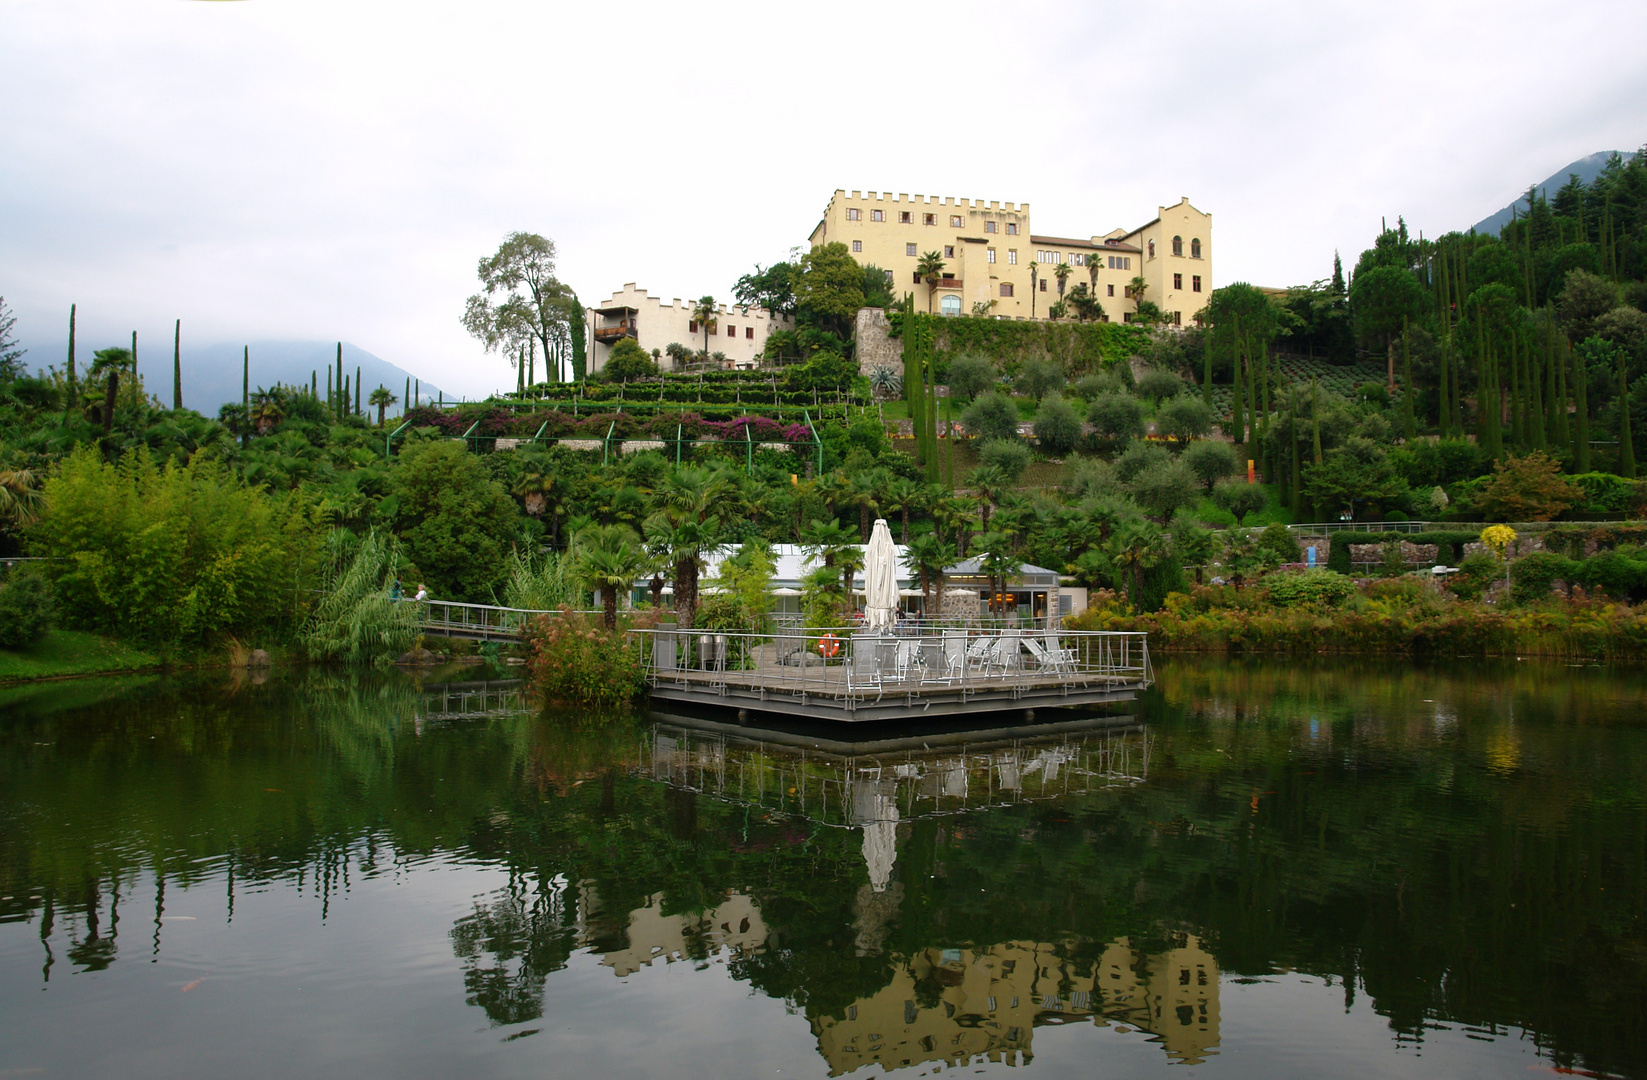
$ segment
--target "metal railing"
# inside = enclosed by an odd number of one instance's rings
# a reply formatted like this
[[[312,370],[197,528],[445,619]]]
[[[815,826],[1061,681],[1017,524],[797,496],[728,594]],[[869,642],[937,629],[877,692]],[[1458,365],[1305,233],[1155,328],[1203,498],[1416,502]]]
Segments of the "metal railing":
[[[519,609],[449,601],[425,600],[420,602],[420,625],[425,632],[487,640],[518,640],[524,627],[538,616],[558,614],[558,610]],[[581,615],[602,616],[601,611],[577,611]]]
[[[897,695],[959,694],[963,699],[985,693],[997,696],[1066,695],[1079,691],[1148,687],[1154,680],[1145,634],[1137,632],[957,628],[917,634],[872,634],[850,627],[827,629],[780,628],[771,634],[664,627],[628,631],[643,642],[646,675],[651,686],[724,697],[729,690],[768,696],[832,699],[848,704]]]

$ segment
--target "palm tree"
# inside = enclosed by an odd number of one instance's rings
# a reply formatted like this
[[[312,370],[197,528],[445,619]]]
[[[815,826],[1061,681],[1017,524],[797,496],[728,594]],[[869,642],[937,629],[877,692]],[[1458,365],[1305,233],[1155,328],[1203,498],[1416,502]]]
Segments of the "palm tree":
[[[1114,537],[1115,561],[1131,573],[1133,587],[1132,600],[1136,605],[1142,593],[1143,572],[1160,564],[1171,555],[1171,548],[1164,533],[1149,521],[1136,521],[1128,524]]]
[[[1005,605],[1000,599],[1004,591],[1006,578],[1016,571],[1021,564],[1013,551],[1009,537],[999,532],[984,532],[977,537],[979,552],[980,569],[990,578],[990,596],[989,607],[993,613]]]
[[[849,601],[853,576],[862,563],[862,553],[855,533],[852,529],[837,522],[812,519],[800,533],[801,547],[812,558],[821,560],[823,566],[840,575]]]
[[[705,295],[699,299],[692,309],[691,318],[699,323],[704,336],[703,356],[706,361],[709,355],[709,335],[718,327],[717,306],[713,296]]]
[[[619,595],[628,592],[647,568],[647,559],[639,538],[628,526],[592,526],[580,532],[577,553],[574,559],[574,570],[581,583],[601,595],[605,627],[615,631]]]
[[[991,505],[1010,484],[1006,475],[999,467],[986,465],[973,470],[967,477],[967,485],[979,494],[980,532],[988,531]]]
[[[928,534],[908,543],[903,560],[906,569],[920,579],[923,598],[923,613],[930,615],[936,614],[939,608],[934,599],[934,588],[941,585],[944,571],[957,560],[955,548],[934,534]]]
[[[248,418],[258,435],[263,435],[283,421],[286,416],[282,392],[277,389],[265,389],[260,387],[252,397],[250,411]]]
[[[873,469],[853,476],[847,498],[850,504],[856,506],[859,512],[861,542],[867,543],[870,536],[873,515],[880,510],[884,494],[892,479],[886,469]]]
[[[381,385],[372,392],[368,399],[369,404],[378,407],[378,424],[380,428],[384,426],[386,409],[399,401],[399,398],[386,388]]]
[[[901,515],[901,528],[900,543],[907,543],[911,510],[919,508],[926,499],[927,486],[918,481],[905,477],[899,477],[885,487],[882,505],[888,511],[897,510]]]
[[[929,287],[929,314],[932,313],[933,298],[939,281],[943,276],[945,264],[941,254],[936,251],[930,251],[922,254],[917,262],[916,273]]]
[[[0,468],[0,530],[24,527],[35,523],[44,501],[37,477],[33,471],[25,468]]]
[[[1098,296],[1098,278],[1102,257],[1089,252],[1086,256],[1086,264],[1089,276],[1091,295],[1095,300]]]

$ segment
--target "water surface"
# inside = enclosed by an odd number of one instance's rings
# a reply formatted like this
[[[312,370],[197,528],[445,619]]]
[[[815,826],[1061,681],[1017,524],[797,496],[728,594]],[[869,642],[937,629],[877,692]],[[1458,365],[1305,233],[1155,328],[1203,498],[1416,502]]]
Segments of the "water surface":
[[[798,1076],[1026,1072],[1039,1075],[1503,1076],[1574,1069],[1606,1076],[1647,1077],[1647,679],[1594,666],[1161,662],[1158,689],[1136,704],[1134,724],[844,750],[646,719],[622,725],[528,712],[507,688],[456,690],[393,677],[305,674],[258,684],[220,679],[100,680],[0,691],[0,1076],[545,1076]]]

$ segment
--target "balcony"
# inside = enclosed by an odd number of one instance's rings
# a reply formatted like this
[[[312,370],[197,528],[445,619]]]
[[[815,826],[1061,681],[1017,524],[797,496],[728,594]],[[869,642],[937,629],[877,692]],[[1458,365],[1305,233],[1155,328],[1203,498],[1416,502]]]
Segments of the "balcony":
[[[625,337],[634,338],[638,336],[634,324],[621,324],[612,326],[599,326],[593,329],[593,333],[595,340],[600,343],[611,344]]]

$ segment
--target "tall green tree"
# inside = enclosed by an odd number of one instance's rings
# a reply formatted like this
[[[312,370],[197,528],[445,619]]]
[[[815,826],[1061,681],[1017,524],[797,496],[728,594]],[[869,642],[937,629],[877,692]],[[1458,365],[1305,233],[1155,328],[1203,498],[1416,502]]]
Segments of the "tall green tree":
[[[933,314],[933,302],[938,285],[945,273],[945,262],[939,251],[927,251],[920,256],[916,265],[916,274],[927,284],[929,295],[929,314]]]
[[[563,378],[559,363],[570,347],[574,326],[581,328],[583,315],[575,293],[556,277],[556,249],[553,241],[535,233],[515,232],[508,235],[493,254],[478,261],[477,274],[484,291],[469,297],[461,320],[466,330],[480,341],[488,353],[501,349],[506,357],[514,357],[517,346],[530,339],[540,346],[547,364],[554,363],[553,376],[557,381]]]

